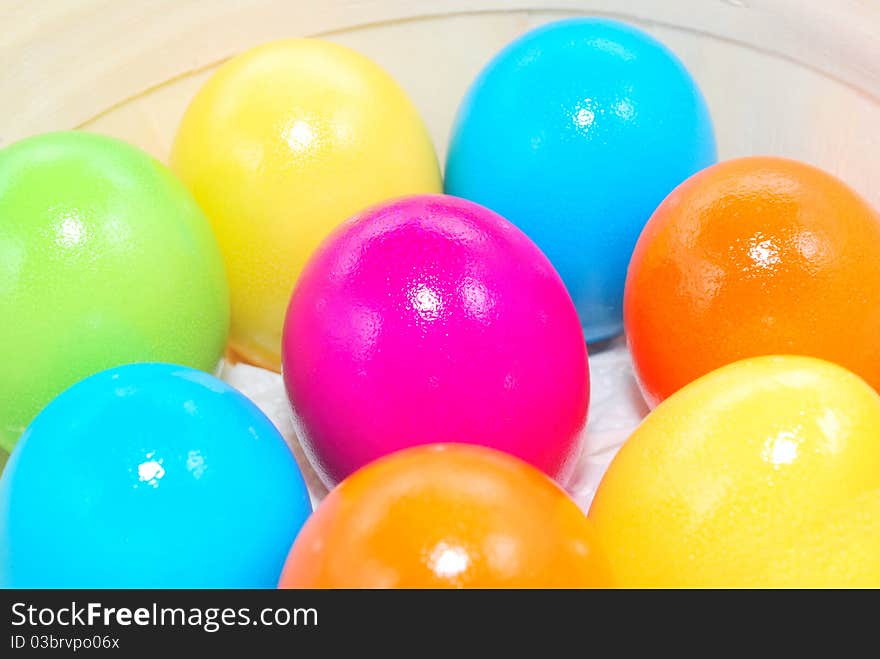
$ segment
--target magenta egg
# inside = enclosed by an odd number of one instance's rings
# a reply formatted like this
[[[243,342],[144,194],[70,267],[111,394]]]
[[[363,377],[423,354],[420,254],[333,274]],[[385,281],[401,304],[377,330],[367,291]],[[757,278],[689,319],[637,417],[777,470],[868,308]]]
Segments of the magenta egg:
[[[589,399],[589,376],[586,347],[576,310],[558,273],[537,246],[513,224],[480,205],[451,196],[421,195],[393,200],[363,212],[339,226],[314,253],[297,282],[287,311],[282,350],[284,380],[300,438],[320,478],[330,487],[375,458],[409,446],[438,442],[460,442],[484,445],[516,455],[563,483],[569,476],[579,452]]]

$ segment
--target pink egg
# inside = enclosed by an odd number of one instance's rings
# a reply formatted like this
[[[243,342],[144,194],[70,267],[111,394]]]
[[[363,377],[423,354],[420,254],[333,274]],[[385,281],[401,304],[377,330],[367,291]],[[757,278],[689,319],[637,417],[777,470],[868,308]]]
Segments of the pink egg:
[[[476,443],[516,455],[564,483],[578,455],[589,399],[589,376],[586,347],[577,313],[559,275],[535,243],[507,220],[480,205],[448,195],[420,195],[390,201],[361,213],[338,227],[315,252],[297,282],[287,313],[282,348],[284,378],[299,435],[312,462],[324,482],[331,486],[373,459],[409,446],[438,442]]]

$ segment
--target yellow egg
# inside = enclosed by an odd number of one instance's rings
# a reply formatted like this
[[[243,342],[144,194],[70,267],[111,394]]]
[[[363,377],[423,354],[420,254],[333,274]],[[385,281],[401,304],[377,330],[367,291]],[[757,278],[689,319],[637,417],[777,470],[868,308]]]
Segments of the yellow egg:
[[[782,587],[838,588],[843,587],[861,587],[880,588],[880,488],[856,498],[849,504],[828,513],[824,524],[819,524],[812,528],[791,547],[777,555],[771,556],[762,579]]]
[[[880,470],[880,396],[862,380],[845,369],[817,359],[802,357],[760,357],[731,364],[696,380],[658,406],[629,439],[611,463],[589,511],[620,583],[636,587],[757,587],[825,585],[860,586],[877,585]]]
[[[277,370],[280,366],[280,343],[284,314],[295,281],[311,253],[334,226],[365,207],[395,196],[441,191],[441,179],[434,149],[424,124],[403,90],[382,68],[364,56],[334,43],[310,39],[292,39],[267,44],[243,53],[221,66],[198,92],[183,117],[172,150],[171,165],[197,199],[211,221],[226,262],[232,301],[231,347],[243,360]]]

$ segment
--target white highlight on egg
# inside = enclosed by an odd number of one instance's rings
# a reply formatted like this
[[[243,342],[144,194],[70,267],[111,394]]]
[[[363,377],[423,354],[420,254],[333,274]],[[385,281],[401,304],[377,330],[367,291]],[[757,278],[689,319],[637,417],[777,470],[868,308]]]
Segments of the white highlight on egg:
[[[478,319],[483,320],[487,319],[495,306],[495,301],[491,294],[483,283],[475,278],[467,277],[462,282],[460,290],[462,301],[462,305],[466,313]]]
[[[284,131],[284,138],[292,150],[297,151],[302,151],[306,150],[311,146],[315,139],[315,132],[312,126],[307,122],[300,120],[296,120]]]
[[[158,487],[158,481],[165,475],[165,471],[162,465],[162,459],[158,460],[149,460],[138,465],[138,472],[139,480],[153,487]],[[150,453],[146,457],[151,458],[154,453]]]
[[[826,438],[828,450],[834,453],[842,449],[845,440],[843,438],[843,423],[841,419],[833,409],[827,409],[821,414],[816,417],[817,424]]]
[[[469,565],[469,557],[466,551],[461,547],[451,545],[442,541],[435,546],[430,556],[429,563],[432,571],[439,576],[446,577],[455,577],[465,572]]]
[[[813,260],[818,256],[822,247],[820,238],[814,233],[810,231],[802,231],[796,236],[795,243],[797,248],[803,257],[808,260]]]
[[[597,115],[604,115],[605,110],[597,105],[593,99],[588,97],[577,103],[574,108],[571,118],[577,130],[587,135],[592,129],[593,131]]]
[[[758,267],[764,268],[768,268],[780,262],[778,249],[771,240],[767,239],[756,243],[753,237],[753,243],[749,250],[749,256]]]
[[[631,120],[635,115],[635,109],[631,101],[627,98],[623,98],[614,105],[615,114],[619,117],[625,120]]]
[[[66,215],[62,221],[58,226],[56,232],[56,241],[60,246],[68,248],[74,247],[80,244],[86,236],[86,230],[80,219],[76,214],[71,213]]]
[[[589,46],[613,55],[625,61],[630,61],[635,59],[635,54],[620,43],[610,39],[596,37],[588,41]]]
[[[593,124],[595,116],[594,112],[592,110],[585,108],[580,108],[575,116],[575,120],[576,124],[580,127],[587,127]]]
[[[198,450],[190,450],[187,454],[186,467],[196,480],[201,477],[207,468],[204,458]]]
[[[410,293],[410,298],[414,309],[426,320],[434,320],[438,318],[442,310],[443,304],[442,299],[439,293],[425,284],[420,284]]]
[[[799,440],[796,432],[792,431],[782,431],[777,436],[770,438],[766,441],[762,456],[764,460],[776,466],[791,464],[797,459],[799,444]]]

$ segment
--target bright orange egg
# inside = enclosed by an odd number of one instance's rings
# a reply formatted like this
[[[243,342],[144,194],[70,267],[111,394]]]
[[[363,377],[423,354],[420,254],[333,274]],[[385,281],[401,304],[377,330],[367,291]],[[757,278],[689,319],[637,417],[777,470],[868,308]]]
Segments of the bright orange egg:
[[[551,479],[524,462],[488,448],[461,444],[435,444],[403,450],[374,462],[354,473],[329,494],[301,531],[289,555],[279,586],[286,588],[600,587],[613,585],[604,555],[599,552],[591,524],[573,501]]]
[[[638,377],[648,402],[653,406],[698,377],[739,359],[770,354],[795,354],[823,358],[852,370],[880,391],[880,217],[868,203],[838,179],[809,165],[776,157],[750,157],[723,162],[699,172],[677,187],[658,208],[640,236],[628,271],[624,307],[626,332]]]

